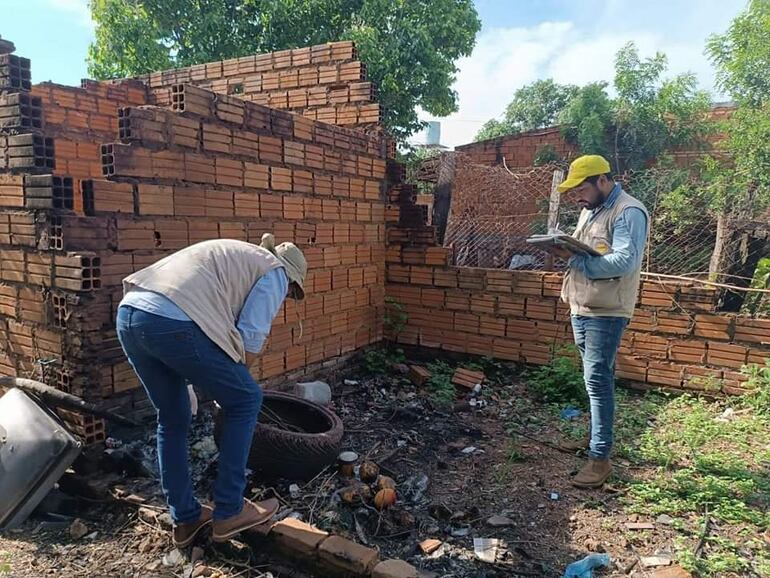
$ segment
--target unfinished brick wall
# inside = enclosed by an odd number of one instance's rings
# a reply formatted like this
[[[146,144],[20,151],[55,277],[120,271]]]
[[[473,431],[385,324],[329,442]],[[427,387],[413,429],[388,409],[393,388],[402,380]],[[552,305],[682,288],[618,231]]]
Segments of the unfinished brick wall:
[[[552,145],[560,158],[567,161],[571,160],[579,154],[575,146],[565,140],[559,127],[534,130],[519,134],[486,140],[455,147],[456,151],[464,153],[475,163],[489,166],[502,165],[504,158],[507,168],[516,168],[533,167],[538,150],[545,145]]]
[[[408,320],[402,332],[385,336],[403,343],[532,364],[547,364],[560,346],[573,341],[568,308],[559,298],[562,280],[561,273],[513,271],[450,266],[450,249],[436,246],[432,228],[418,221],[421,207],[415,206],[416,192],[414,188],[397,182],[399,175],[395,170],[390,172],[395,179],[388,209],[387,296],[404,306]],[[681,390],[721,391],[728,394],[742,393],[746,377],[739,372],[743,364],[763,364],[770,356],[770,320],[715,313],[717,291],[696,283],[646,280],[642,283],[637,311],[623,338],[617,361],[617,375],[637,384]]]
[[[232,238],[258,243],[263,233],[273,231],[278,241],[295,241],[308,258],[307,300],[298,304],[289,300],[277,318],[255,375],[262,380],[307,370],[381,339],[384,292],[385,210],[383,195],[386,150],[393,152],[378,131],[364,131],[329,124],[186,84],[168,85],[168,107],[146,105],[152,92],[139,80],[98,83],[86,81],[80,89],[47,84],[17,89],[28,69],[16,69],[0,96],[0,254],[0,374],[34,377],[123,413],[139,415],[152,410],[120,348],[114,329],[115,310],[122,296],[121,278],[187,245],[207,239]],[[103,422],[67,413],[69,421],[89,442],[104,438]],[[353,52],[340,53],[331,44],[319,52],[346,62]]]
[[[157,72],[137,78],[150,88],[153,105],[171,105],[172,99],[171,86],[182,83],[194,85],[221,94],[230,95],[272,108],[288,110],[311,119],[344,126],[377,128],[380,118],[380,108],[376,100],[374,85],[366,80],[366,65],[358,60],[354,42],[344,41],[250,56],[203,64],[190,67]]]

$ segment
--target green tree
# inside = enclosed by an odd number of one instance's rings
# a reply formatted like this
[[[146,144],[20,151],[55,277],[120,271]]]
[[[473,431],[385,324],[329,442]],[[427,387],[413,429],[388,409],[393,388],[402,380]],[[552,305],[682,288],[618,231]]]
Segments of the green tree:
[[[696,77],[690,73],[678,75],[670,80],[661,78],[667,67],[667,57],[661,53],[646,59],[641,59],[635,44],[629,43],[616,54],[614,85],[618,95],[613,104],[614,141],[611,146],[617,170],[641,168],[664,152],[677,147],[698,145],[708,132],[710,123],[703,121],[710,105],[710,97],[705,91],[698,91]]]
[[[540,79],[517,90],[511,102],[507,105],[503,120],[499,121],[492,119],[482,126],[474,140],[478,141],[505,135],[518,133],[536,129],[549,127],[555,124],[559,114],[576,93],[578,89],[572,85],[562,85],[555,82],[551,79]]]
[[[474,138],[475,142],[492,139],[510,134],[512,134],[512,132],[505,123],[494,119],[489,119],[481,128]]]
[[[608,137],[613,120],[613,104],[606,91],[607,83],[603,82],[594,82],[579,88],[576,94],[561,113],[559,119],[562,125],[562,132],[566,139],[576,144],[583,154],[598,154],[609,157]]]
[[[445,116],[457,110],[457,95],[451,88],[457,70],[455,60],[471,53],[481,23],[471,0],[91,0],[91,12],[96,25],[95,41],[88,50],[89,74],[100,79],[132,76],[156,70],[340,40],[352,40],[356,42],[361,59],[367,64],[368,76],[377,86],[386,126],[398,137],[405,137],[422,127],[416,113],[417,106],[436,116]]]
[[[722,126],[725,137],[719,144],[721,155],[708,160],[709,171],[704,171],[697,186],[709,191],[711,208],[718,213],[718,236],[722,241],[715,250],[710,269],[712,275],[728,274],[732,283],[741,286],[748,286],[757,269],[761,258],[768,250],[766,241],[740,226],[742,221],[761,218],[770,206],[770,47],[767,40],[770,36],[770,0],[750,0],[747,8],[734,19],[726,32],[710,37],[705,50],[717,69],[717,84],[734,99],[738,107]],[[727,291],[724,300],[724,309],[736,311],[744,305],[745,293]]]

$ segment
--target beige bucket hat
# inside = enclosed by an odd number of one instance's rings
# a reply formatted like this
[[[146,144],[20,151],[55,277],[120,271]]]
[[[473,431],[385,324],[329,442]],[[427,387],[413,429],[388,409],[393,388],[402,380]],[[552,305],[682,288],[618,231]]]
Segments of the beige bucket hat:
[[[290,242],[285,242],[276,246],[274,236],[270,233],[265,233],[262,237],[260,246],[268,250],[276,256],[282,264],[290,281],[294,283],[298,289],[293,295],[290,291],[290,295],[298,300],[304,299],[305,294],[304,289],[304,281],[307,274],[307,262],[301,250],[294,244]]]

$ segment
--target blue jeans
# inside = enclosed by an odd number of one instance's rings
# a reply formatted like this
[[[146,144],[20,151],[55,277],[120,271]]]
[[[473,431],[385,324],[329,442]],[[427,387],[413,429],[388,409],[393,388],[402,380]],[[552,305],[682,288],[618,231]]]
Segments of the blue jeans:
[[[155,315],[127,306],[120,306],[117,316],[117,334],[126,356],[140,379],[157,413],[157,447],[162,486],[173,519],[177,524],[195,521],[200,517],[201,507],[194,495],[189,469],[187,439],[192,417],[186,381],[193,383],[218,402],[225,414],[219,446],[218,472],[214,487],[215,519],[224,519],[241,513],[246,482],[246,463],[262,400],[262,391],[243,363],[237,363],[203,333],[193,321],[178,321]]]
[[[573,315],[571,321],[576,345],[582,357],[585,386],[589,397],[591,418],[591,434],[589,456],[596,459],[605,459],[609,458],[613,443],[615,368],[616,356],[623,332],[630,319],[619,317],[592,317]]]

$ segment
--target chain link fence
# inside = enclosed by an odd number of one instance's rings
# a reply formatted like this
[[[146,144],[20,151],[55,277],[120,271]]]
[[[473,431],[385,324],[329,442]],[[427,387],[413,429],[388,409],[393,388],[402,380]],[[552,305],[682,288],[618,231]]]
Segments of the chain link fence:
[[[718,283],[738,287],[735,291],[726,288],[722,306],[725,310],[770,313],[770,300],[767,293],[744,291],[748,288],[767,288],[770,283],[770,213],[760,217],[718,217],[698,198],[679,198],[672,194],[686,177],[688,171],[676,168],[653,168],[624,175],[619,179],[625,190],[642,201],[650,212],[650,231],[643,262],[643,272]],[[562,270],[567,264],[526,243],[528,237],[555,227],[566,232],[574,231],[580,211],[578,207],[564,203],[554,189],[566,167],[553,165],[510,171],[506,167],[477,165],[457,154],[444,246],[451,247],[456,266],[527,270]]]

